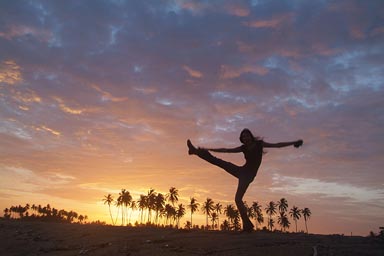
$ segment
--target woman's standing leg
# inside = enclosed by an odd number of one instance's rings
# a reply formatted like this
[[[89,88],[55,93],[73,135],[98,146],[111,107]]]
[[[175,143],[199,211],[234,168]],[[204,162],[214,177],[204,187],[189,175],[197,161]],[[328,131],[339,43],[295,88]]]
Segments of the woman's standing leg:
[[[239,172],[240,167],[231,163],[218,158],[209,153],[209,151],[204,149],[197,148],[196,149],[188,139],[187,143],[189,150],[189,154],[194,154],[208,162],[221,168],[237,178],[238,178],[238,186],[237,191],[235,197],[235,201],[241,217],[243,224],[243,230],[249,232],[253,230],[253,225],[247,215],[247,210],[242,200],[245,193],[249,185],[253,181],[253,177],[251,180],[246,176],[240,176],[240,170]]]
[[[247,210],[245,206],[243,201],[243,197],[250,183],[248,179],[240,178],[239,179],[238,186],[235,197],[235,201],[241,217],[243,224],[243,230],[249,232],[253,230],[253,225],[249,218],[247,214]]]

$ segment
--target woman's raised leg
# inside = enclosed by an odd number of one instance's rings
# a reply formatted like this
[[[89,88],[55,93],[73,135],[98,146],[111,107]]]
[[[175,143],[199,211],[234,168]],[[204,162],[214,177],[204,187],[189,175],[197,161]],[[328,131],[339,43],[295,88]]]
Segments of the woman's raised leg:
[[[240,167],[232,163],[223,160],[216,157],[211,154],[208,150],[199,148],[195,148],[192,143],[188,139],[187,144],[187,145],[189,149],[188,153],[192,155],[196,155],[202,159],[225,170],[225,171],[234,176],[237,178],[239,177],[238,174]]]

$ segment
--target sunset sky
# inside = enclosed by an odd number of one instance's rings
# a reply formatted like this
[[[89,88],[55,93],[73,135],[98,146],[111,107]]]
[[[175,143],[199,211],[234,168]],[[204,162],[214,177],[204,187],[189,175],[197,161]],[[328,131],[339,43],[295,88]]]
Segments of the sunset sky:
[[[308,225],[310,233],[367,235],[371,230],[377,232],[384,221],[384,0],[356,1],[352,0],[328,1],[271,0],[201,1],[180,0],[144,1],[16,1],[0,1],[0,209],[20,204],[47,204],[88,215],[91,220],[109,220],[108,207],[100,200],[110,192],[116,199],[121,188],[127,189],[136,200],[151,188],[164,194],[173,186],[179,190],[180,202],[186,205],[193,195],[201,205],[207,197],[225,205],[233,203],[237,181],[223,171],[187,153],[186,141],[189,137],[196,145],[210,147],[235,147],[240,145],[239,134],[243,128],[248,128],[268,142],[305,140],[302,148],[268,149],[258,174],[244,198],[249,203],[257,201],[265,207],[267,203],[285,197],[290,207],[310,208],[312,215]],[[221,158],[243,164],[242,154],[215,154]],[[195,220],[203,225],[205,217],[196,215]],[[304,229],[304,222],[300,219],[299,230]]]

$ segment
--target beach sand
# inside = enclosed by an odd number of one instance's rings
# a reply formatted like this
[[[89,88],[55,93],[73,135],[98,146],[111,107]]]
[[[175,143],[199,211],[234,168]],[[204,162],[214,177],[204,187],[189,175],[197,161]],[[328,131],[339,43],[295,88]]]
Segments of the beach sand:
[[[0,255],[99,255],[187,255],[308,255],[349,255],[384,255],[384,241],[377,238],[340,236],[341,235],[315,235],[262,232],[263,231],[249,233],[191,230],[182,230],[158,228],[151,228],[117,227],[109,226],[54,223],[13,221],[0,220]]]

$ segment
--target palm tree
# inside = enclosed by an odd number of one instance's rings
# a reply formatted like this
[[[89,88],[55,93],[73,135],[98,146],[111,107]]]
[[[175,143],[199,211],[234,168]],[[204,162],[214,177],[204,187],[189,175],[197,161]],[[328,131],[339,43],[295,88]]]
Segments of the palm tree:
[[[254,214],[256,230],[257,230],[257,223],[262,224],[264,222],[264,218],[262,213],[261,206],[256,200],[255,202],[253,202],[251,207],[252,207]]]
[[[221,230],[227,231],[231,230],[230,224],[228,220],[224,220],[222,224],[220,226]]]
[[[44,208],[47,216],[51,216],[52,214],[52,210],[51,212],[52,209],[50,205],[51,204],[47,204],[46,208],[45,206]]]
[[[212,211],[213,211],[214,207],[214,202],[211,198],[207,198],[202,207],[202,212],[206,214],[206,226],[208,229],[208,216],[210,216]]]
[[[155,207],[156,198],[156,194],[155,190],[151,188],[148,192],[147,196],[147,200],[148,216],[148,223],[151,223],[152,211]]]
[[[55,217],[57,217],[58,213],[58,209],[54,208],[52,208],[52,215]]]
[[[67,215],[68,217],[68,212],[63,209],[61,210],[60,210],[58,214],[61,220],[64,220]]]
[[[5,219],[9,219],[11,215],[11,213],[10,209],[6,208],[4,210],[4,217]]]
[[[124,223],[124,207],[123,196],[125,192],[125,189],[122,189],[117,200],[117,206],[120,207],[121,207],[122,211],[122,222],[121,224],[123,227]]]
[[[235,207],[231,204],[229,205],[227,205],[224,210],[224,214],[227,216],[229,224],[233,226],[234,227],[236,215],[236,211]]]
[[[32,204],[31,208],[33,212],[32,216],[33,215],[36,215],[37,209],[38,209],[36,205],[34,204]]]
[[[177,224],[177,228],[178,228],[180,223],[180,219],[185,215],[185,208],[183,204],[179,204],[178,207],[178,209],[176,211]]]
[[[300,212],[302,212],[305,222],[306,229],[306,233],[308,233],[307,222],[307,221],[310,217],[311,216],[311,212],[309,208],[305,208]]]
[[[122,213],[121,211],[122,217],[122,225],[126,224],[127,220],[127,217],[128,207],[130,204],[132,200],[132,195],[131,197],[130,192],[125,189],[122,189],[117,200],[118,204],[118,206],[121,206],[122,208]],[[124,212],[124,208],[125,206],[125,210]]]
[[[127,223],[128,215],[128,206],[130,206],[132,199],[132,197],[129,191],[125,190],[124,191],[122,197],[122,202],[125,207],[125,217],[124,215],[125,224],[129,224]]]
[[[144,195],[140,195],[140,199],[138,201],[138,207],[140,211],[141,216],[140,223],[144,222],[143,221],[143,214],[144,210],[147,206],[147,196]]]
[[[244,202],[244,206],[245,206],[248,218],[251,219],[255,217],[255,213],[253,209],[253,207],[248,206],[247,202],[245,200]]]
[[[120,206],[122,210],[122,221],[121,225],[124,225],[123,216],[124,216],[123,211],[123,200],[122,193],[119,193],[119,197],[117,198],[116,203],[115,203],[118,209],[118,212],[116,218],[115,223],[117,223],[117,219],[119,214]]]
[[[158,221],[160,213],[163,211],[165,203],[165,198],[163,194],[162,193],[158,193],[155,199],[154,209],[156,212],[156,216],[155,223],[158,224]]]
[[[220,202],[214,205],[214,209],[213,209],[217,216],[217,224],[221,223],[220,222],[220,221],[219,217],[222,212],[222,205]]]
[[[131,223],[131,218],[133,211],[135,211],[137,208],[137,202],[132,200],[130,206],[131,211],[129,217],[128,223]]]
[[[51,216],[51,208],[50,204],[47,204],[47,206],[43,207],[43,212],[44,212],[46,216]]]
[[[236,209],[233,214],[234,214],[233,219],[233,226],[235,231],[239,230],[241,229],[240,216],[240,212]]]
[[[215,211],[211,213],[210,218],[211,216],[212,226],[214,230],[216,226],[215,224],[218,220],[218,215]]]
[[[287,216],[285,212],[280,212],[280,214],[278,218],[278,223],[281,227],[283,231],[285,231],[288,227],[289,229],[290,223]]]
[[[37,207],[37,211],[40,216],[44,216],[43,209],[41,205],[39,204]]]
[[[268,227],[269,225],[271,232],[274,227],[275,221],[274,220],[270,218],[268,222]]]
[[[169,193],[167,194],[167,198],[172,204],[173,207],[176,201],[177,204],[178,200],[178,196],[179,198],[178,191],[175,187],[171,187],[169,190]]]
[[[176,214],[176,210],[175,209],[172,205],[168,204],[166,204],[164,209],[166,218],[166,223],[167,223],[169,219],[173,219],[174,218]]]
[[[198,209],[199,203],[197,203],[197,200],[193,197],[191,197],[190,200],[190,204],[188,206],[189,210],[190,208],[191,216],[191,227],[193,227],[192,218],[193,213],[197,211]]]
[[[29,216],[29,212],[28,211],[30,208],[30,204],[27,203],[25,207],[24,208],[27,218]]]
[[[269,221],[268,221],[270,229],[271,232],[272,230],[272,229],[274,221],[272,221],[272,215],[276,214],[276,204],[272,201],[270,201],[266,208],[265,207],[266,212],[269,216]]]
[[[296,234],[297,232],[297,221],[301,216],[301,212],[299,208],[295,206],[293,206],[289,213],[292,218],[294,219],[296,228]]]
[[[103,200],[104,204],[108,204],[110,216],[112,221],[113,226],[114,224],[114,223],[112,215],[110,206],[111,204],[114,200],[111,194],[106,195],[108,196],[104,196]]]
[[[78,213],[77,213],[73,211],[69,211],[71,212],[67,212],[67,220],[69,223],[73,222],[74,219],[78,218]]]
[[[80,224],[82,224],[83,220],[84,222],[85,217],[84,216],[80,214],[78,218]]]
[[[281,198],[280,201],[277,202],[278,207],[279,211],[279,213],[285,213],[287,211],[288,207],[288,203],[286,199],[285,198]]]

